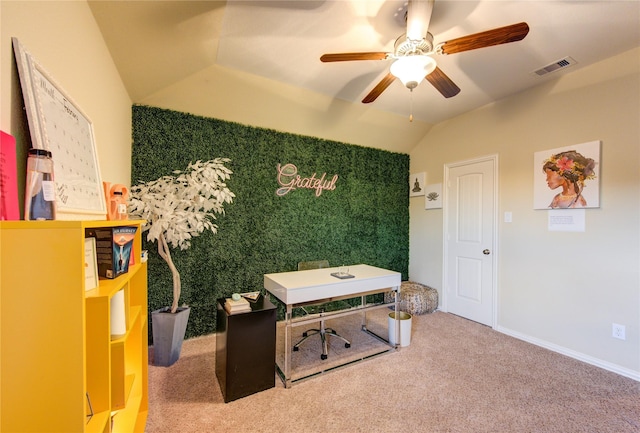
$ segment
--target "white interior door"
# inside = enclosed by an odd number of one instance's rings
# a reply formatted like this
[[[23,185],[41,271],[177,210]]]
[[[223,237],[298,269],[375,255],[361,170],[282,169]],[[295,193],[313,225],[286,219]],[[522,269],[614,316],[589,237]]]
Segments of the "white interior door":
[[[445,247],[443,304],[449,312],[489,326],[494,326],[496,289],[495,280],[497,258],[495,252],[495,238],[497,191],[497,156],[447,165],[445,169],[446,190],[444,214],[445,218],[444,243]]]

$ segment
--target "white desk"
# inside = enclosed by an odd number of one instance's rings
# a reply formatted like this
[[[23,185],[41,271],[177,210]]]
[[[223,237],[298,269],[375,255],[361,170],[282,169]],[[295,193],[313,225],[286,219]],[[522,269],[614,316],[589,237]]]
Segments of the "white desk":
[[[291,386],[291,354],[292,348],[291,339],[291,327],[321,321],[329,316],[336,317],[349,314],[364,313],[362,330],[389,344],[388,340],[369,331],[366,327],[366,311],[377,308],[388,308],[385,304],[366,305],[365,296],[392,290],[396,292],[395,301],[395,319],[399,322],[398,305],[401,277],[401,273],[363,264],[349,266],[349,273],[355,277],[347,279],[340,279],[330,274],[338,271],[339,267],[266,274],[264,276],[264,286],[266,290],[281,301],[286,307],[284,349],[284,366],[276,365],[287,388]],[[337,312],[319,314],[310,319],[295,319],[295,326],[292,316],[292,308],[306,304],[321,303],[335,300],[352,298],[362,296],[361,306]],[[400,324],[396,322],[396,342],[400,341],[399,335]],[[390,347],[397,349],[398,345]]]

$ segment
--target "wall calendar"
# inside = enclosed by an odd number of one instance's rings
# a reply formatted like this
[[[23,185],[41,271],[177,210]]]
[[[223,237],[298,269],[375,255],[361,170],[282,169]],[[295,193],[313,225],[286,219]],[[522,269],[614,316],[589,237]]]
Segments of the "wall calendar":
[[[54,164],[54,180],[56,188],[56,219],[63,220],[106,220],[106,208],[93,131],[93,125],[89,119],[45,70],[20,44],[16,38],[12,38],[21,84],[33,147],[50,150]]]

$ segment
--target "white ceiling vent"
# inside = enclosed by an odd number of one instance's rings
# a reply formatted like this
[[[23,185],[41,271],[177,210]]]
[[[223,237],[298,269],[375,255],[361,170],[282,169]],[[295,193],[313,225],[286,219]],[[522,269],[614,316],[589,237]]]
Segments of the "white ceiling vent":
[[[544,67],[534,71],[533,73],[539,76],[543,76],[550,73],[557,71],[561,69],[564,69],[577,63],[573,58],[568,56]]]

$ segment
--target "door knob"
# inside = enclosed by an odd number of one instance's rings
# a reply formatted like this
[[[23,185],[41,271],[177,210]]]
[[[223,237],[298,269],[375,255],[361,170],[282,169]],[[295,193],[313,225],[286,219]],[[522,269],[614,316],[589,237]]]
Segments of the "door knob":
[[[488,249],[484,249],[483,252],[484,255],[488,255],[490,254],[490,250]]]

